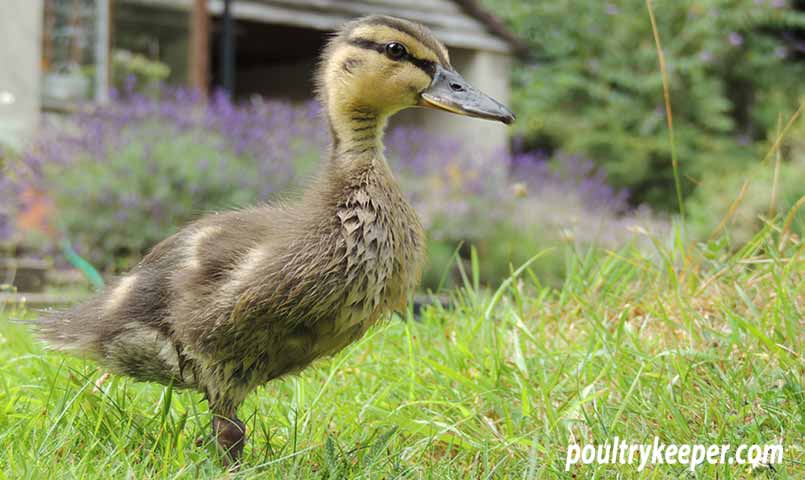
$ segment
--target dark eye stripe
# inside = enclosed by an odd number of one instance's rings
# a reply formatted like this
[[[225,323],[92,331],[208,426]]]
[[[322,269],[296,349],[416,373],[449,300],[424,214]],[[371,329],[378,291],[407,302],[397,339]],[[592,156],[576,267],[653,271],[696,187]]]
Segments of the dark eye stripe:
[[[399,60],[409,62],[426,73],[432,78],[435,76],[436,66],[434,62],[418,58],[412,55],[409,52]],[[385,54],[385,44],[381,44],[373,41],[361,38],[353,38],[348,41],[352,45],[361,48],[375,51],[382,54]]]
[[[417,58],[409,54],[405,59],[406,60],[423,71],[427,74],[432,78],[435,76],[436,71],[436,67],[434,62]]]
[[[437,57],[442,65],[449,66],[449,61],[445,56],[442,49],[436,42],[421,30],[416,28],[404,21],[393,18],[380,16],[373,18],[371,24],[378,25],[383,25],[399,31],[416,39],[432,51]]]
[[[357,47],[376,51],[379,53],[385,53],[385,45],[380,44],[367,39],[357,38],[353,38],[349,40],[350,44]]]

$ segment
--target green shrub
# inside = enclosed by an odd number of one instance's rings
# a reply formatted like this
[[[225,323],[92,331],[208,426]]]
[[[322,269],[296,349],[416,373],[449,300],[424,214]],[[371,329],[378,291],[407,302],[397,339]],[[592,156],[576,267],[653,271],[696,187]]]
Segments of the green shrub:
[[[164,63],[150,59],[140,54],[118,49],[113,52],[111,73],[113,86],[120,91],[130,90],[134,88],[147,92],[158,92],[159,84],[167,80],[171,72],[170,67]]]
[[[800,127],[792,132],[780,152],[780,166],[775,190],[775,179],[776,157],[765,163],[759,162],[747,168],[737,168],[715,173],[704,178],[701,186],[690,200],[689,219],[694,238],[706,239],[726,216],[727,220],[724,226],[727,237],[734,246],[741,246],[754,237],[760,228],[775,215],[787,214],[805,193],[805,122],[800,122]],[[805,208],[801,208],[792,215],[792,231],[801,237],[805,236]],[[737,205],[730,214],[733,204]]]
[[[560,0],[556,1],[486,0],[532,47],[543,60],[516,68],[513,99],[520,131],[528,143],[558,147],[567,152],[582,154],[602,164],[614,186],[630,188],[632,201],[676,209],[660,70],[645,0]],[[805,64],[787,60],[802,46],[782,39],[775,30],[805,26],[805,14],[797,12],[785,2],[773,0],[684,0],[654,2],[658,26],[667,59],[678,154],[685,193],[693,191],[698,180],[722,166],[740,170],[761,156],[765,148],[758,145],[776,125],[778,112],[789,110],[805,90]]]

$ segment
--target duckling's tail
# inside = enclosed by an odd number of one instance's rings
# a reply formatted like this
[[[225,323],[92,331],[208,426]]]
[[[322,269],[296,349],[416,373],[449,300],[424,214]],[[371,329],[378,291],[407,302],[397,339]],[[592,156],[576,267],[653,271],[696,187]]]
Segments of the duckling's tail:
[[[55,310],[45,311],[36,319],[30,321],[38,337],[47,343],[48,347],[55,350],[62,350],[82,354],[91,354],[96,353],[99,344],[98,325],[104,317],[98,295],[96,297],[66,310]]]

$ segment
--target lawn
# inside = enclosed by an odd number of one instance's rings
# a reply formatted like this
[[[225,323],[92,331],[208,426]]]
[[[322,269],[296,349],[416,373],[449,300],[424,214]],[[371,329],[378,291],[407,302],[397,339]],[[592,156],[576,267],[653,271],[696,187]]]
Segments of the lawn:
[[[674,239],[655,239],[657,251],[649,257],[634,249],[592,253],[551,250],[533,262],[566,257],[568,277],[560,288],[545,286],[525,268],[496,290],[476,287],[477,272],[467,272],[466,287],[455,294],[452,308],[428,307],[417,321],[395,318],[334,358],[319,362],[299,376],[275,382],[254,393],[240,411],[250,433],[243,466],[231,478],[803,478],[805,415],[803,344],[805,340],[805,259],[803,242],[786,234],[783,220],[769,225],[741,250],[730,253],[723,241],[694,246]],[[200,395],[113,377],[96,393],[92,389],[101,372],[95,364],[44,350],[23,325],[9,319],[36,315],[21,308],[6,307],[0,316],[0,478],[207,478],[225,475],[209,437],[210,414]],[[576,465],[564,471],[568,444],[601,444],[617,437],[625,441],[649,444],[656,434],[665,443],[784,445],[782,465],[700,465],[691,473],[687,465],[650,465],[640,473],[636,465]]]

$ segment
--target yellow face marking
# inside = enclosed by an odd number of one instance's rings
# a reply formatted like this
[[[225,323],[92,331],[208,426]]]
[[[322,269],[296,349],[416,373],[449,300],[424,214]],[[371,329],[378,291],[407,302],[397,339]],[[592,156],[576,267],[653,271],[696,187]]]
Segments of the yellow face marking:
[[[333,52],[325,74],[325,82],[329,92],[329,102],[334,109],[340,111],[354,111],[356,106],[363,106],[379,113],[391,114],[400,109],[417,104],[419,92],[428,87],[432,80],[428,74],[410,62],[393,60],[382,53],[343,42],[340,47]],[[350,116],[346,115],[334,122],[338,128],[352,123]],[[345,69],[344,65],[351,60],[355,66],[350,70]],[[403,42],[398,34],[392,41]]]

